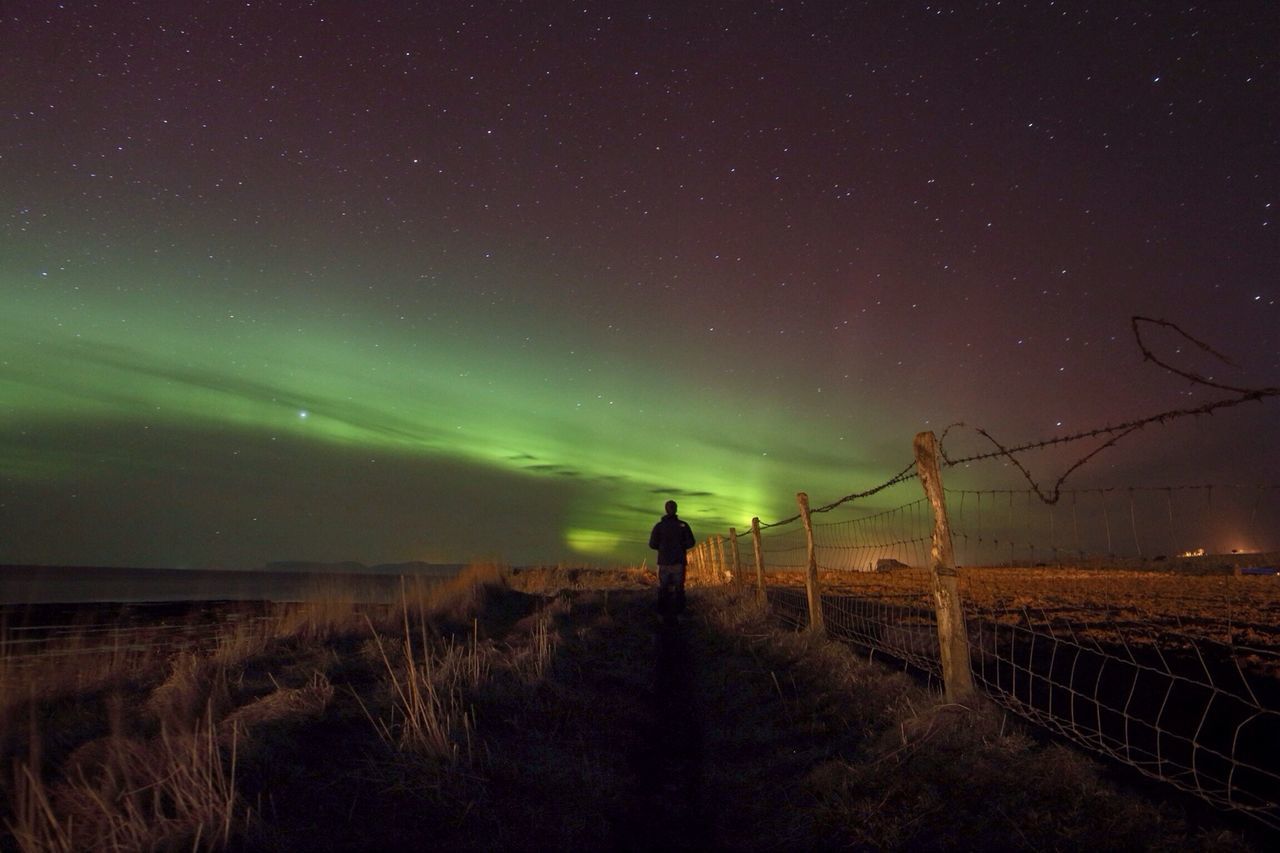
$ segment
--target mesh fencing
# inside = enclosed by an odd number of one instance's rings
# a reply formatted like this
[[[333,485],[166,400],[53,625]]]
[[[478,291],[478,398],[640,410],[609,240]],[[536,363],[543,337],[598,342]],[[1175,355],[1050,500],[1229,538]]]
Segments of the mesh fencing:
[[[961,570],[959,574],[974,679],[993,701],[1086,747],[1195,794],[1220,807],[1243,811],[1274,827],[1280,827],[1280,638],[1276,625],[1277,578],[1224,575],[1191,576],[1149,571],[1028,569],[1016,568]]]
[[[946,499],[958,563],[958,581],[974,682],[991,700],[1039,726],[1220,806],[1280,829],[1280,578],[1267,574],[1278,563],[1272,525],[1280,490],[1274,487],[1195,486],[1191,487],[1129,487],[1063,491],[1057,504],[1045,504],[1033,490],[947,490]],[[853,501],[840,504],[838,513],[813,514],[812,530],[822,612],[828,634],[940,679],[942,674],[930,568],[933,511],[922,497],[884,509]],[[808,564],[808,539],[801,520],[789,519],[761,533],[769,605],[780,620],[799,629],[810,623],[804,577]],[[745,566],[752,558],[749,538],[742,557]],[[920,486],[903,483],[899,498]]]
[[[768,586],[766,590],[767,601],[773,613],[784,623],[796,629],[807,628],[809,621],[808,606],[805,592],[803,588],[792,586]]]

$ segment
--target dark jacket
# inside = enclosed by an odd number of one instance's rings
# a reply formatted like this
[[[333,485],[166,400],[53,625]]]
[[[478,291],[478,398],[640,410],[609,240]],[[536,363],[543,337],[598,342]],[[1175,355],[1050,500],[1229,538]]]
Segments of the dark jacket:
[[[649,547],[658,551],[657,565],[686,565],[686,551],[694,546],[695,540],[690,526],[675,515],[665,515],[653,528],[649,542]]]

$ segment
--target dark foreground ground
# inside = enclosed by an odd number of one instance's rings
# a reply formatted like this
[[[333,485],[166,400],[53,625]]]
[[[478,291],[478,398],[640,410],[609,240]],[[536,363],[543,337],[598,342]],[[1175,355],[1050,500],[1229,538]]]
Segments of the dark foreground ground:
[[[950,707],[907,676],[867,662],[845,646],[780,630],[744,596],[696,590],[679,625],[665,626],[654,616],[651,591],[634,589],[523,592],[502,584],[472,598],[464,609],[433,619],[422,645],[444,649],[424,671],[441,685],[433,718],[445,724],[434,749],[404,745],[405,718],[389,673],[405,671],[396,660],[394,623],[384,623],[381,649],[372,629],[292,639],[238,658],[203,695],[205,714],[241,722],[235,752],[238,807],[230,848],[253,850],[582,849],[1219,850],[1266,849],[1276,840],[1181,799],[1160,800],[1162,789],[1136,789],[1073,749],[1034,740],[996,710]],[[54,811],[77,798],[58,794],[58,767],[70,768],[108,723],[86,722],[84,704],[64,725],[54,718],[42,749]],[[137,687],[137,706],[155,710],[173,676],[166,686]],[[177,831],[155,847],[192,849],[210,841]],[[108,708],[119,717],[120,699],[95,698]],[[10,737],[8,759],[24,747]]]
[[[1153,803],[1147,794],[1118,791],[1096,764],[1067,748],[1035,742],[999,714],[945,706],[907,677],[864,662],[843,647],[776,632],[748,607],[737,607],[715,594],[695,595],[679,626],[663,626],[654,615],[648,591],[575,593],[555,619],[558,643],[544,679],[519,685],[495,679],[470,697],[474,714],[473,759],[443,773],[406,760],[395,769],[368,734],[368,720],[341,712],[343,699],[335,697],[331,720],[298,731],[286,774],[258,794],[267,796],[262,828],[246,845],[274,849],[482,848],[487,849],[1021,849],[1026,850],[1249,849],[1245,833],[1188,803]],[[520,606],[507,620],[518,633]],[[503,622],[490,607],[491,628]]]

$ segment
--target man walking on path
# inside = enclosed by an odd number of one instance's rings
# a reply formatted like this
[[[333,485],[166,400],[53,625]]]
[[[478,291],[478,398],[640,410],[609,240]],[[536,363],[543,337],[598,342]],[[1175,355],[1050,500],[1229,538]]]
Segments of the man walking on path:
[[[648,547],[658,551],[657,562],[659,585],[658,608],[661,615],[670,618],[683,611],[685,602],[685,579],[687,560],[686,551],[694,546],[695,540],[689,525],[677,517],[677,503],[669,499],[665,505],[666,514],[652,529]]]

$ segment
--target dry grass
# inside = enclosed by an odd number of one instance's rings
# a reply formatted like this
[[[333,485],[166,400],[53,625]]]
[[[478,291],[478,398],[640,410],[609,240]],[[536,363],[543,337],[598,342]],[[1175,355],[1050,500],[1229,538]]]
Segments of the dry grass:
[[[656,576],[654,572],[643,567],[609,569],[556,566],[514,568],[509,574],[508,581],[512,588],[529,593],[548,595],[566,591],[629,589],[638,589],[656,586]]]
[[[31,653],[13,641],[13,636],[0,629],[0,721],[6,711],[40,697],[53,698],[97,691],[126,679],[153,673],[165,665],[167,654],[162,647],[140,638],[136,639],[124,632],[99,633],[74,633],[42,643]]]
[[[903,675],[890,673],[855,654],[849,647],[807,632],[794,633],[776,628],[753,594],[721,593],[707,618],[775,674],[778,698],[799,730],[808,730],[821,738],[796,789],[787,795],[792,801],[808,803],[792,816],[793,825],[856,848],[952,850],[977,849],[1043,849],[1250,850],[1243,833],[1223,828],[1193,830],[1184,815],[1189,811],[1202,816],[1207,809],[1188,799],[1161,803],[1122,788],[1103,765],[1069,747],[1038,740],[1000,710],[979,701],[971,707],[952,705]]]
[[[1118,793],[1088,758],[1022,736],[997,712],[949,707],[905,675],[885,672],[838,643],[777,629],[751,593],[698,590],[678,631],[657,630],[645,571],[509,570],[487,563],[446,585],[405,583],[395,605],[362,605],[341,595],[228,626],[215,643],[156,657],[151,667],[91,680],[92,693],[13,696],[0,779],[0,846],[30,851],[158,849],[388,849],[423,841],[446,848],[643,846],[666,842],[747,849],[804,849],[835,844],[872,849],[926,849],[1239,848],[1234,835],[1196,836],[1170,809]]]
[[[450,581],[405,577],[396,605],[362,604],[349,590],[333,587],[301,603],[279,607],[267,618],[242,618],[222,623],[199,644],[165,648],[163,635],[144,645],[122,642],[104,648],[100,631],[59,638],[31,657],[12,655],[12,643],[0,647],[0,758],[11,771],[0,782],[0,816],[12,842],[21,850],[220,849],[255,823],[237,781],[237,761],[251,760],[250,786],[264,792],[254,775],[270,777],[280,750],[308,726],[347,726],[350,712],[335,706],[335,697],[361,704],[368,728],[399,754],[448,770],[474,763],[474,720],[466,697],[486,684],[495,668],[524,684],[545,674],[557,640],[549,617],[539,617],[533,631],[519,645],[501,644],[480,636],[480,620],[490,602],[508,591],[506,568],[477,563]],[[334,690],[333,670],[360,685],[360,692]],[[404,785],[404,765],[377,784]],[[454,631],[461,624],[471,629],[465,636]],[[359,653],[367,644],[374,657]]]
[[[416,611],[420,618],[441,618],[461,623],[483,613],[487,600],[508,587],[509,570],[500,564],[492,563],[475,563],[468,566],[456,576],[429,590],[418,591],[415,596]]]
[[[14,765],[14,814],[7,825],[21,851],[64,850],[134,851],[139,850],[219,849],[225,846],[247,817],[247,810],[235,792],[235,741],[231,744],[229,761],[225,761],[210,724],[188,734],[173,734],[163,729],[159,737],[145,742],[118,735],[83,745],[71,758],[67,776],[48,786],[31,766],[20,762]]]
[[[442,647],[436,647],[427,636],[426,624],[422,622],[420,643],[416,652],[406,609],[404,632],[399,656],[390,655],[370,621],[369,627],[395,697],[390,715],[386,719],[377,718],[365,708],[366,713],[385,744],[454,766],[462,756],[469,764],[472,758],[472,721],[463,701],[463,689],[481,683],[488,668],[488,662],[475,640],[466,649],[451,641]]]
[[[204,715],[219,718],[227,711],[231,703],[227,681],[227,664],[224,654],[200,655],[189,652],[180,652],[172,661],[169,676],[149,694],[145,704],[146,713],[162,724],[185,730],[193,728],[201,722],[203,709]]]
[[[553,612],[552,608],[547,608],[538,613],[532,633],[532,650],[529,656],[528,675],[535,681],[541,680],[546,674],[549,664],[554,653],[556,642],[556,636],[552,626]]]

